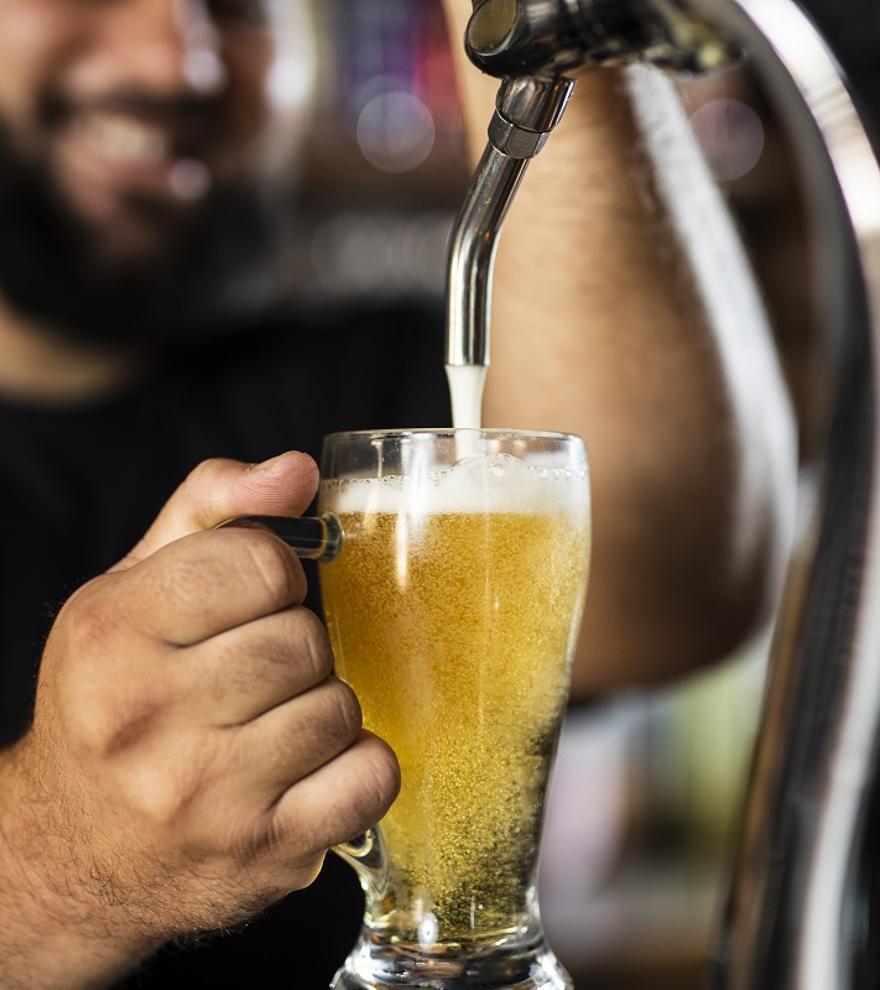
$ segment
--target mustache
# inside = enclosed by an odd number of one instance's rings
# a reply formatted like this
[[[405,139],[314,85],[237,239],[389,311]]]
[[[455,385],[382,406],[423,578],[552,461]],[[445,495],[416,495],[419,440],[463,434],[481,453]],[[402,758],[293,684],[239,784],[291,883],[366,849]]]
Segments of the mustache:
[[[57,89],[46,89],[37,96],[37,113],[42,124],[47,127],[56,128],[64,126],[76,117],[92,114],[115,114],[134,117],[166,126],[174,132],[198,137],[203,141],[216,138],[221,134],[226,123],[225,101],[217,96],[195,94],[185,90],[164,95],[133,87],[117,89],[102,95],[81,100],[72,99]]]
[[[0,292],[13,309],[25,314],[59,339],[124,349],[174,345],[185,346],[224,335],[281,303],[288,252],[285,246],[293,216],[247,181],[216,188],[211,195],[211,208],[193,214],[190,224],[171,230],[162,249],[140,260],[114,259],[103,251],[91,227],[82,220],[60,194],[45,163],[18,155],[0,116]]]

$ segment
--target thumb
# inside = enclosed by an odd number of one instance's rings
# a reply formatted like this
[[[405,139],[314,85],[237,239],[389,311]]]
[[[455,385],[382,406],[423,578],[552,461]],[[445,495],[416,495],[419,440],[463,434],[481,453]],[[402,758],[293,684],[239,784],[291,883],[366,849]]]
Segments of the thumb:
[[[210,529],[233,517],[252,514],[263,515],[296,516],[305,510],[315,495],[318,482],[318,467],[310,456],[298,452],[288,452],[263,463],[254,465],[227,459],[215,459],[204,461],[195,468],[169,499],[145,535],[125,558],[112,568],[110,572],[125,570],[140,562],[171,542],[198,531]]]

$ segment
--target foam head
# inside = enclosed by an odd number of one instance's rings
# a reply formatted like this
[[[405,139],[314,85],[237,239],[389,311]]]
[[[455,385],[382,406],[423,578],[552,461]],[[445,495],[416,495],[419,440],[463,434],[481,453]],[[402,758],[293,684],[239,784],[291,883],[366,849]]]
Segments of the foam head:
[[[459,513],[502,513],[543,514],[565,510],[577,514],[584,514],[589,504],[589,483],[586,469],[543,465],[540,458],[526,462],[505,452],[465,458],[450,467],[424,472],[368,478],[331,479],[321,483],[321,507],[339,514],[390,514],[429,515]]]

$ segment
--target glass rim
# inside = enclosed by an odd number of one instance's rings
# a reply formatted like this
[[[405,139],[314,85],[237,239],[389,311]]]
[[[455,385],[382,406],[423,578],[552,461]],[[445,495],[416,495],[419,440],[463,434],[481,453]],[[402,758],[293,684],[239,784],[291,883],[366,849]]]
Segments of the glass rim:
[[[475,435],[492,439],[528,439],[549,440],[568,443],[575,442],[587,447],[583,438],[576,434],[563,432],[496,428],[460,428],[444,427],[438,428],[389,429],[338,431],[325,435],[323,443],[335,443],[345,439],[371,438],[381,440],[414,436],[452,437],[463,435]]]

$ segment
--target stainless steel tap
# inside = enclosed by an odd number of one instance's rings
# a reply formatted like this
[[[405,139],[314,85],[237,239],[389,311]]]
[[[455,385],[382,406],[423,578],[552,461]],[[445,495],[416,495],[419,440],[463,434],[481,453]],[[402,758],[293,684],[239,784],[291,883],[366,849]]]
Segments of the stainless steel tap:
[[[448,364],[488,364],[488,330],[492,261],[500,227],[526,167],[560,118],[577,76],[595,67],[637,61],[694,73],[711,69],[745,53],[789,124],[821,228],[814,265],[824,290],[824,343],[828,415],[820,494],[807,541],[790,565],[773,647],[769,680],[725,924],[712,985],[727,990],[849,990],[859,985],[855,974],[865,912],[858,875],[871,787],[877,779],[880,744],[880,436],[875,405],[880,388],[880,169],[864,123],[828,44],[793,0],[477,0],[466,36],[467,53],[480,68],[502,80],[487,147],[450,243]]]

